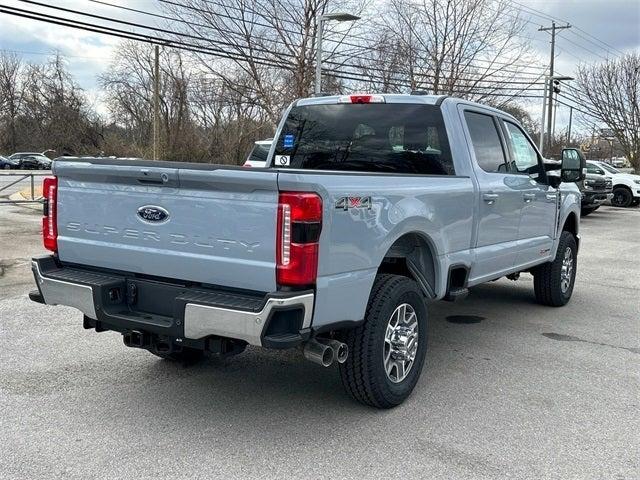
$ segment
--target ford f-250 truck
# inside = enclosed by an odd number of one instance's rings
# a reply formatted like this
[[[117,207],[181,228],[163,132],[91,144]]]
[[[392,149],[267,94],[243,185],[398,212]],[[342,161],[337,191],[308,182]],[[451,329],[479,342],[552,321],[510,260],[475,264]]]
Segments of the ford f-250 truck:
[[[584,178],[584,160],[576,150],[565,150],[559,177],[548,176],[534,144],[514,118],[499,110],[455,98],[415,95],[353,95],[310,98],[295,101],[284,114],[269,154],[270,168],[246,168],[199,164],[88,158],[60,159],[54,163],[54,177],[44,180],[43,244],[54,254],[33,259],[32,265],[38,289],[30,295],[35,302],[76,307],[84,314],[84,328],[120,332],[127,346],[143,348],[165,359],[196,359],[209,352],[225,355],[240,353],[247,344],[269,348],[301,348],[306,358],[327,366],[336,360],[345,388],[356,400],[382,409],[398,405],[411,393],[420,375],[427,350],[427,302],[461,297],[474,285],[523,272],[533,273],[535,296],[543,305],[560,306],[569,302],[574,286],[579,239],[580,193],[573,183]]]

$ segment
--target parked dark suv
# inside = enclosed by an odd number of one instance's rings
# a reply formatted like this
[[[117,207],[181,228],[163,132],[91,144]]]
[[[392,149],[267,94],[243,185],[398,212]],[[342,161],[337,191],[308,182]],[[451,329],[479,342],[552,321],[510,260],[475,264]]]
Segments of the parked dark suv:
[[[613,196],[612,191],[613,183],[611,178],[596,174],[587,173],[585,177],[582,181],[575,182],[581,193],[581,216],[586,216],[599,208],[605,201],[610,200]],[[549,175],[558,175],[561,164],[561,161],[553,159],[544,159],[545,167]],[[578,152],[574,149],[567,149],[567,151]],[[586,161],[583,160],[586,167]]]
[[[586,216],[596,210],[606,201],[612,197],[612,180],[602,175],[587,173],[586,177],[582,182],[578,182],[577,184],[582,194],[581,213],[582,216]]]

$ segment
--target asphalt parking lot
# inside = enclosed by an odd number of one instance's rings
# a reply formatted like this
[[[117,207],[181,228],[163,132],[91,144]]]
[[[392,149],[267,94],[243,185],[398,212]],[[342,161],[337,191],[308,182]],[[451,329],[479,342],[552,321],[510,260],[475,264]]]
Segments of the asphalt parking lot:
[[[145,352],[125,348],[118,334],[82,330],[81,314],[73,309],[32,304],[26,295],[33,287],[28,258],[41,252],[38,213],[14,206],[0,206],[0,479],[223,478],[359,478],[481,479],[485,478],[638,479],[640,461],[640,208],[624,210],[604,207],[583,220],[577,283],[571,304],[558,310],[535,304],[531,277],[525,274],[516,282],[502,280],[476,288],[462,303],[435,303],[430,310],[429,352],[421,380],[409,401],[392,411],[379,411],[356,404],[345,395],[335,368],[323,369],[302,359],[300,353],[251,350],[223,362],[214,359],[191,367],[164,362]]]

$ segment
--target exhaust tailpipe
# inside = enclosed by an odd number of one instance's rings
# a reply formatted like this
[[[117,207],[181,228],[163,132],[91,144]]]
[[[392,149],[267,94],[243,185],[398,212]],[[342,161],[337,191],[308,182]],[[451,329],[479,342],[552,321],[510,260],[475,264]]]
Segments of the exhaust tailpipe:
[[[324,367],[328,367],[333,363],[335,355],[333,348],[330,346],[319,342],[315,339],[311,339],[304,344],[303,353],[305,358]]]
[[[317,338],[319,342],[332,348],[334,352],[334,360],[341,364],[345,362],[348,356],[348,346],[344,343],[334,339]]]

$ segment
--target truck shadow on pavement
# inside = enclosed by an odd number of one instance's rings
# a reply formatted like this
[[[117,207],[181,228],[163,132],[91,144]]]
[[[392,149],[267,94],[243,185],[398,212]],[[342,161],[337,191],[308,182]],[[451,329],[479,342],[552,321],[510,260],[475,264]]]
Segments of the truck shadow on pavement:
[[[165,415],[176,415],[175,406],[179,404],[182,421],[189,422],[195,412],[219,418],[227,416],[234,421],[249,425],[263,417],[266,410],[275,421],[289,422],[293,410],[299,416],[331,416],[342,421],[352,418],[354,412],[378,412],[353,402],[343,390],[337,366],[322,368],[304,360],[299,351],[267,351],[249,347],[243,354],[223,360],[214,358],[192,366],[149,358],[144,377],[155,379],[159,382],[133,384],[131,393],[153,410],[164,410]],[[428,401],[424,396],[434,383],[446,382],[451,369],[462,368],[470,359],[474,349],[464,350],[461,345],[471,345],[483,336],[499,337],[506,323],[510,330],[518,330],[518,318],[509,316],[514,308],[545,309],[534,304],[532,282],[523,282],[485,285],[473,290],[467,299],[455,304],[440,302],[430,307],[429,350],[421,379],[414,393],[405,404]],[[472,312],[489,320],[471,323],[452,323],[446,321],[446,316],[469,316]],[[496,309],[502,310],[504,318],[496,320]],[[488,356],[477,357],[489,362]]]

